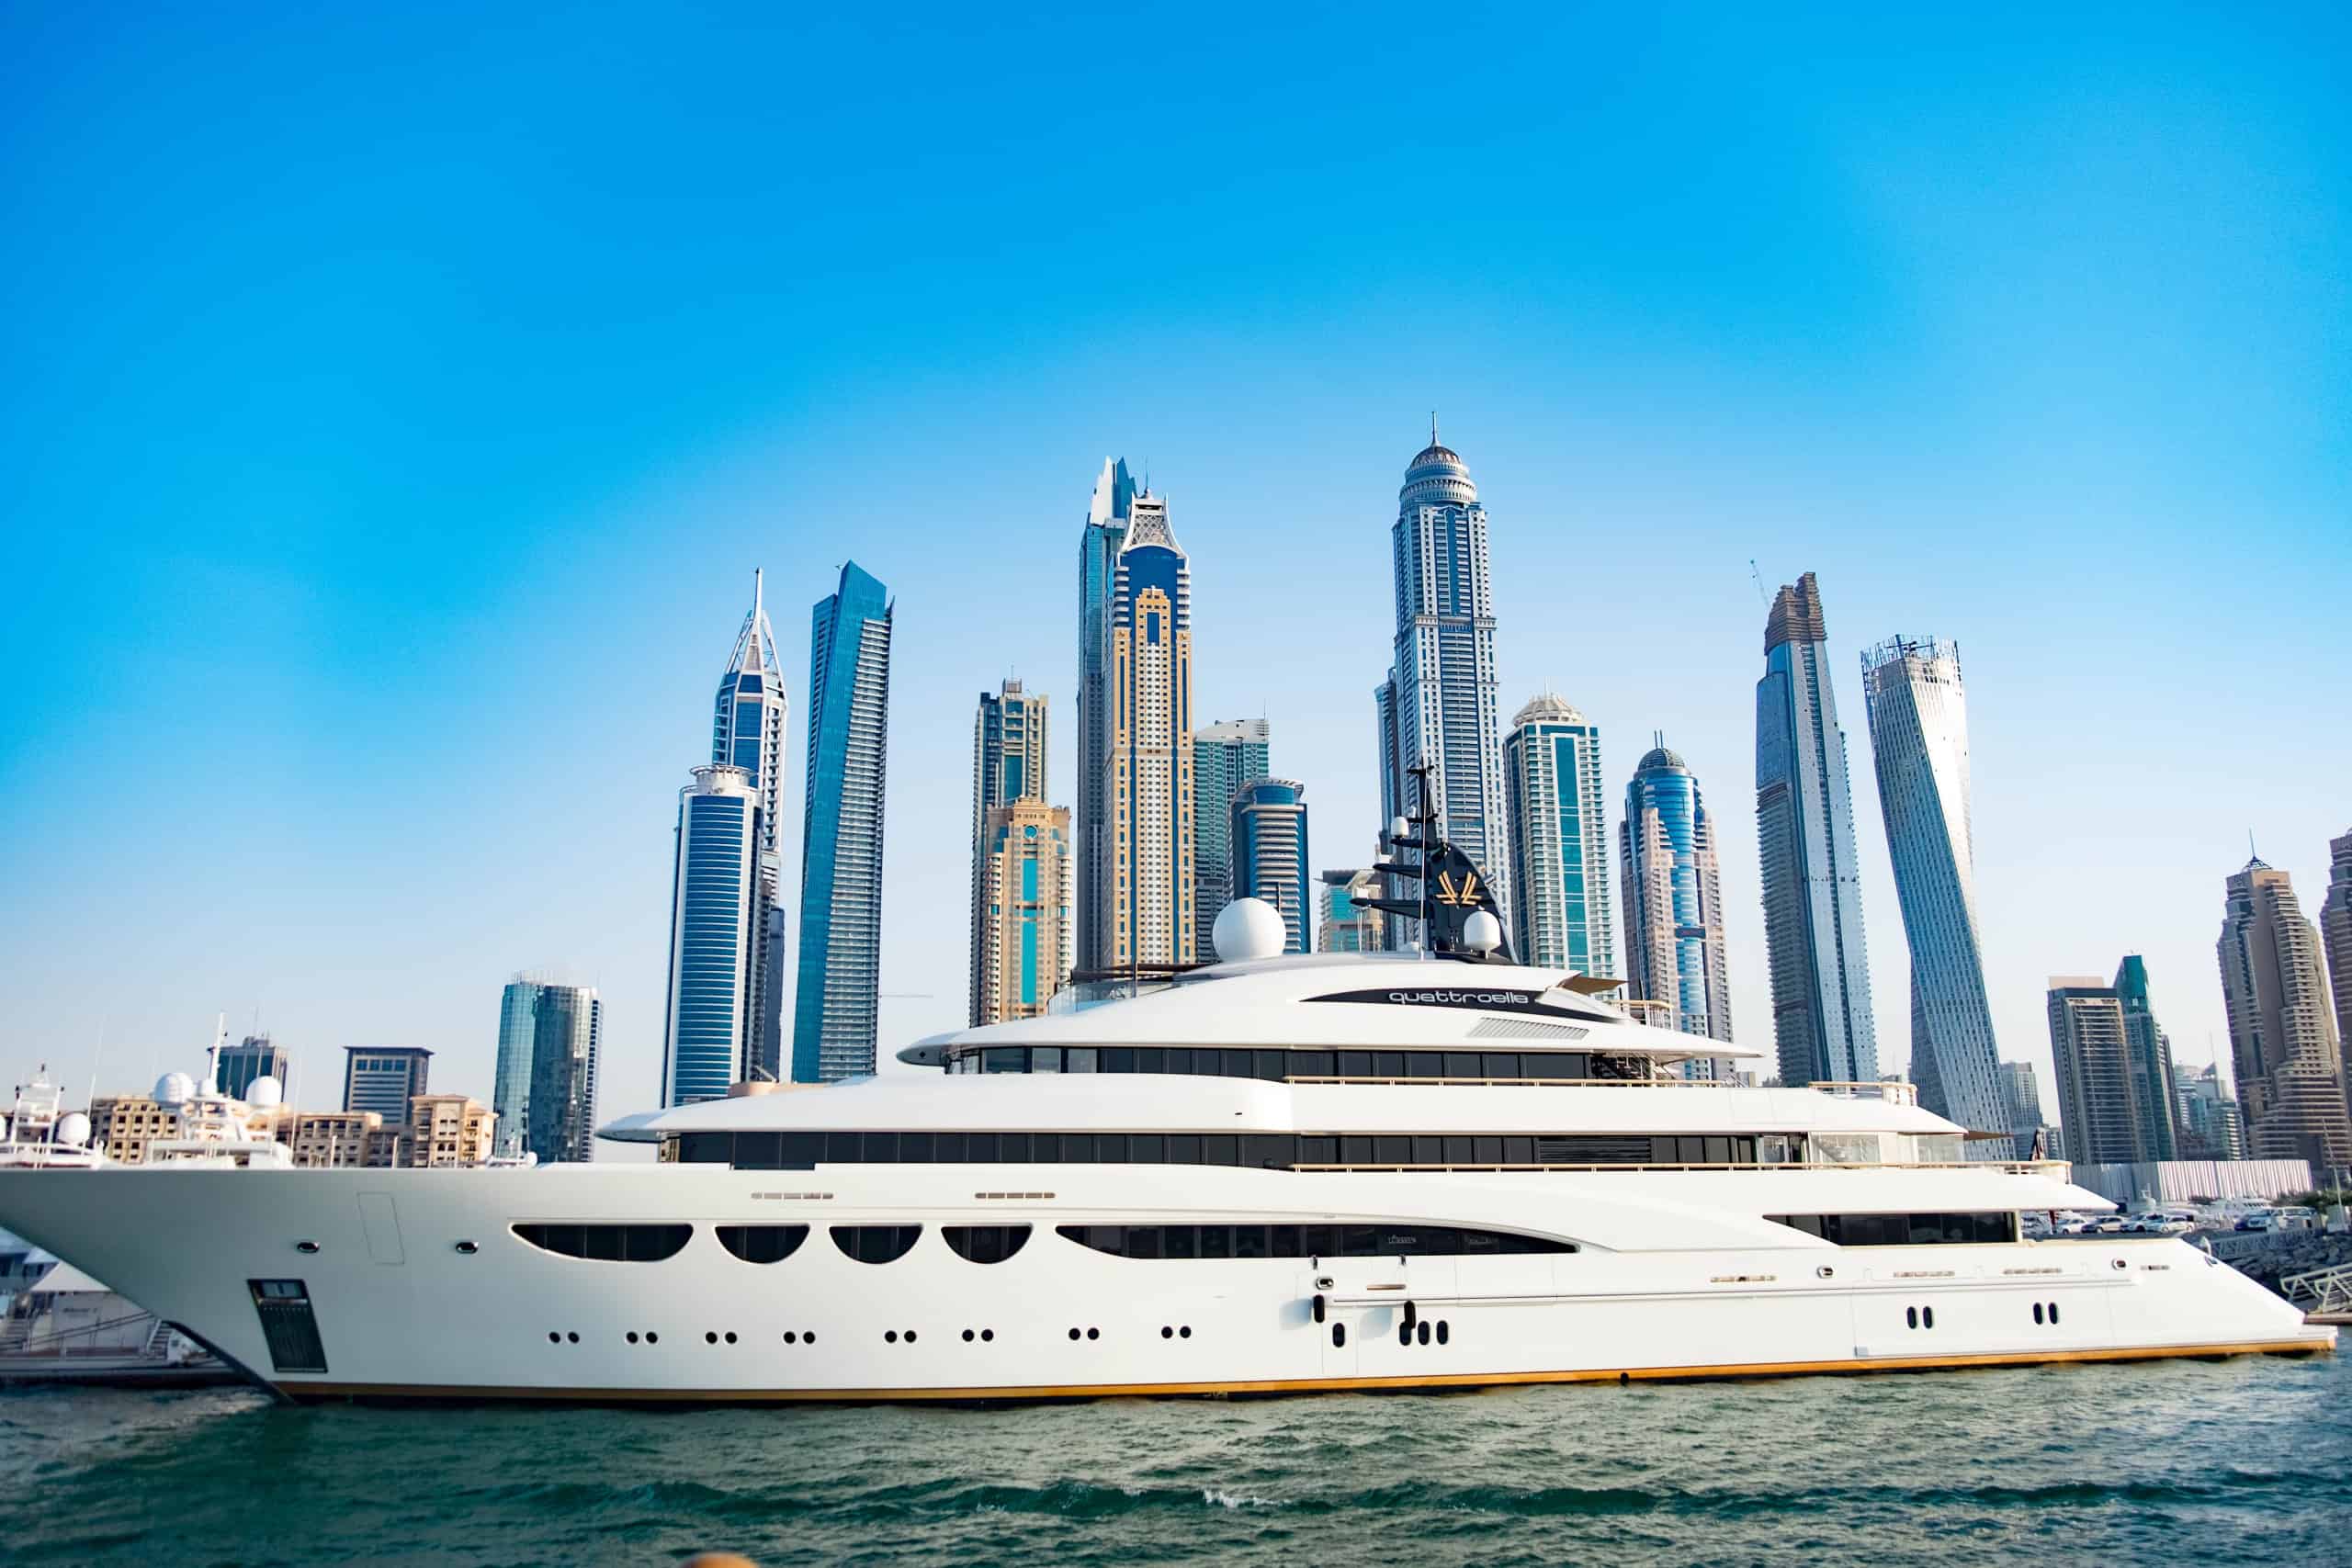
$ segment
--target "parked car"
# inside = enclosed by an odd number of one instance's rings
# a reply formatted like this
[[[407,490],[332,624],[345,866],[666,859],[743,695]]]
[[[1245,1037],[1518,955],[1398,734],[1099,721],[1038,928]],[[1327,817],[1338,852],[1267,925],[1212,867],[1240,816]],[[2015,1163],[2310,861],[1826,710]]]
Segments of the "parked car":
[[[2277,1228],[2278,1214],[2273,1211],[2266,1210],[2254,1210],[2243,1214],[2234,1227],[2239,1232],[2266,1232]]]

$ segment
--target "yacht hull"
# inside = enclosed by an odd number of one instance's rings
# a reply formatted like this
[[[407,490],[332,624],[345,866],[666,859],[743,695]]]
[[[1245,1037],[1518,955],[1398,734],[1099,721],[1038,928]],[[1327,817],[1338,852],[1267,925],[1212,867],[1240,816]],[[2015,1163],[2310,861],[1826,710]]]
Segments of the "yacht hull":
[[[2332,1349],[2335,1334],[2193,1247],[2173,1238],[1838,1248],[1763,1219],[1765,1214],[1887,1207],[1875,1185],[1894,1179],[1918,1208],[2062,1207],[2089,1195],[2045,1177],[1971,1172],[1806,1171],[1326,1175],[1151,1167],[847,1167],[790,1172],[640,1165],[447,1171],[141,1169],[0,1173],[0,1224],[99,1276],[288,1398],[726,1402],[1074,1399],[1122,1395],[1240,1395],[1648,1379],[1736,1378]],[[1144,1259],[1108,1255],[1061,1235],[1057,1227],[1112,1224],[1341,1224],[1359,1219],[1521,1231],[1574,1240],[1574,1253],[1453,1256]],[[660,1262],[596,1261],[545,1252],[515,1234],[517,1224],[689,1224],[691,1239]],[[317,1356],[288,1356],[257,1305],[264,1281],[292,1282],[316,1337]],[[716,1226],[808,1224],[808,1240],[778,1263],[746,1263],[719,1245]],[[831,1226],[922,1225],[913,1247],[890,1263],[862,1263],[831,1244]],[[943,1225],[1028,1225],[1029,1239],[1005,1262],[968,1263],[938,1235]]]

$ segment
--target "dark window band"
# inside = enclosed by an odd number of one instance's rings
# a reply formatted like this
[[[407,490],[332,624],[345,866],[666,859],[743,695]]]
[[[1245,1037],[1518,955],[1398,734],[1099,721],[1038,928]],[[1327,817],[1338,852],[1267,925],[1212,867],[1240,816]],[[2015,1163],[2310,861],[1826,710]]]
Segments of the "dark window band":
[[[681,1163],[727,1165],[745,1170],[810,1169],[820,1164],[1176,1164],[1288,1169],[1299,1167],[1747,1166],[1769,1155],[1771,1163],[1804,1163],[1803,1134],[1774,1135],[1534,1134],[1240,1134],[1161,1133],[853,1132],[823,1133],[688,1133],[677,1139],[677,1158]]]
[[[830,1235],[839,1250],[854,1260],[870,1264],[885,1264],[896,1261],[910,1250],[921,1234],[921,1225],[838,1225],[830,1227]]]
[[[758,1264],[772,1264],[790,1258],[806,1239],[809,1228],[804,1224],[777,1224],[770,1225],[722,1225],[716,1227],[717,1236],[727,1251],[742,1261]]]
[[[1103,1047],[990,1046],[964,1051],[949,1059],[947,1071],[960,1073],[1173,1074],[1250,1078],[1279,1082],[1288,1078],[1462,1079],[1490,1081],[1641,1081],[1652,1076],[1648,1057],[1582,1051],[1396,1051],[1183,1047]]]
[[[682,1250],[692,1235],[692,1225],[669,1224],[515,1224],[510,1228],[518,1238],[542,1250],[574,1258],[608,1261],[646,1262],[665,1260]]]
[[[1769,1215],[1765,1218],[1842,1247],[1906,1246],[2007,1243],[2017,1241],[2017,1217],[2012,1212],[1930,1213]]]
[[[1421,1256],[1489,1256],[1574,1253],[1579,1249],[1572,1243],[1519,1234],[1430,1225],[1251,1224],[1250,1225],[1069,1225],[1057,1227],[1057,1235],[1098,1252],[1136,1259],[1202,1259]]]

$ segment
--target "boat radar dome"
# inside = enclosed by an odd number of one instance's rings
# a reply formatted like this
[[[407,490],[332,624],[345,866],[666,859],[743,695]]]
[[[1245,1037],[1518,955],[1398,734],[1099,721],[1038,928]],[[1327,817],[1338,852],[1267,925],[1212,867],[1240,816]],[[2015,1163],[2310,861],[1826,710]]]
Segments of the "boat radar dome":
[[[1502,930],[1499,921],[1493,913],[1481,909],[1473,911],[1464,921],[1462,937],[1463,945],[1471,951],[1484,954],[1495,952],[1502,944]]]
[[[56,1144],[70,1148],[80,1148],[87,1145],[91,1133],[91,1122],[84,1112],[74,1111],[66,1114],[59,1119],[54,1127],[53,1135]]]
[[[263,1075],[256,1077],[248,1085],[244,1098],[247,1104],[259,1110],[282,1106],[284,1100],[284,1089],[279,1078],[270,1075]]]
[[[1254,897],[1242,897],[1230,902],[1216,917],[1211,937],[1220,961],[1229,962],[1265,958],[1281,954],[1287,943],[1287,931],[1280,913],[1269,902]]]
[[[158,1080],[153,1091],[153,1098],[159,1105],[180,1105],[191,1099],[196,1091],[194,1082],[188,1074],[175,1071],[164,1075]]]

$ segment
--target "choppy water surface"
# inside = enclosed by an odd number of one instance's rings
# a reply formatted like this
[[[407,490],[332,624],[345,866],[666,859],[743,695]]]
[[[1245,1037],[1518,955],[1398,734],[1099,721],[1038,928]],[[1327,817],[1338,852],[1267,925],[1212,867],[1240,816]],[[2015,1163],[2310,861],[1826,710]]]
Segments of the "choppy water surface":
[[[1130,1401],[989,1410],[775,1408],[673,1412],[571,1408],[280,1408],[242,1390],[169,1393],[34,1390],[0,1393],[0,1560],[189,1563],[435,1562],[518,1564],[661,1562],[723,1545],[769,1565],[836,1562],[1503,1564],[1573,1562],[2010,1563],[2027,1558],[2204,1563],[2352,1562],[2352,1356],[1678,1385],[1575,1386],[1442,1395],[1304,1397],[1250,1403]]]

